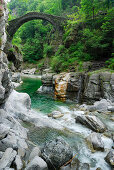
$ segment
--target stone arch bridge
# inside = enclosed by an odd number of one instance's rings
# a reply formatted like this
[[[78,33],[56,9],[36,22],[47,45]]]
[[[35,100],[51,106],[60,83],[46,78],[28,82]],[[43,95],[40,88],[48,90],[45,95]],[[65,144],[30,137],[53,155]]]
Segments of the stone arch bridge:
[[[63,29],[63,26],[66,20],[66,18],[58,16],[48,14],[36,12],[30,12],[16,19],[9,21],[9,25],[8,25],[7,29],[9,40],[12,40],[13,38],[13,36],[19,28],[21,26],[25,23],[32,20],[39,19],[45,20],[49,22],[53,25],[54,29],[55,30],[56,30],[61,33],[62,33]]]

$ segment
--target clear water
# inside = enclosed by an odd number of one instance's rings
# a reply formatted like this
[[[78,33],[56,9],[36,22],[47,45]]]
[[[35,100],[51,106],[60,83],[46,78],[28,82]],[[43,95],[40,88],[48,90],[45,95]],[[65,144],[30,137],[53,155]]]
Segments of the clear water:
[[[18,92],[22,92],[27,93],[30,95],[31,99],[31,107],[36,110],[41,111],[41,112],[46,114],[50,113],[56,109],[57,109],[58,106],[71,106],[74,104],[68,103],[64,103],[60,101],[54,100],[53,96],[48,94],[43,94],[37,93],[37,90],[42,84],[40,79],[28,78],[22,78],[23,84],[16,89]]]
[[[89,149],[85,140],[86,136],[91,133],[91,130],[86,128],[80,124],[76,124],[73,116],[76,112],[71,109],[75,107],[75,103],[64,103],[59,101],[55,101],[52,95],[42,94],[36,93],[37,89],[41,86],[41,80],[28,78],[23,78],[23,82],[24,82],[21,86],[16,89],[19,92],[24,92],[29,94],[31,98],[32,108],[36,110],[38,114],[39,113],[46,114],[50,113],[55,110],[59,110],[62,112],[66,113],[63,119],[59,120],[57,120],[60,124],[64,124],[64,130],[60,130],[48,128],[41,128],[35,127],[32,125],[23,123],[24,126],[29,129],[29,133],[28,134],[29,140],[33,142],[35,144],[41,146],[47,141],[53,140],[54,139],[58,136],[62,136],[69,144],[72,148],[74,152],[74,154],[78,154],[76,156],[81,162],[85,163],[89,163],[91,167],[91,170],[96,170],[96,168],[100,167],[106,170],[110,170],[110,168],[108,164],[104,161],[104,157],[106,156],[107,152],[98,152],[92,153],[90,149]],[[105,141],[105,147],[109,149],[112,144],[112,141],[108,138],[104,138],[103,136],[104,143]],[[77,111],[76,114],[78,114]]]

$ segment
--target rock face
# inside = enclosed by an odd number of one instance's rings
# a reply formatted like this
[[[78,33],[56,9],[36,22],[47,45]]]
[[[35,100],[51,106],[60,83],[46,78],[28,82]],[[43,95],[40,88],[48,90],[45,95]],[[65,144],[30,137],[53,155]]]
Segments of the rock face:
[[[67,143],[60,137],[59,137],[53,141],[51,141],[47,143],[46,143],[41,152],[42,154],[42,158],[47,162],[49,169],[53,169],[51,170],[58,168],[59,168],[69,161],[73,156],[73,153],[71,149]]]
[[[17,46],[11,45],[13,44],[9,41],[10,42],[7,41],[6,45],[4,49],[4,50],[7,55],[8,61],[12,62],[14,65],[15,69],[20,70],[21,65],[23,61],[22,55],[21,52]]]
[[[91,129],[96,132],[103,133],[106,129],[105,125],[100,121],[101,120],[96,117],[97,116],[93,116],[85,115],[87,116],[84,115],[80,115],[82,116],[77,116],[76,119],[76,123],[80,123]]]
[[[65,101],[66,100],[67,92],[68,81],[70,76],[69,73],[64,74],[66,73],[64,73],[59,75],[58,75],[55,80],[55,98],[57,99],[61,99],[59,100]]]
[[[74,73],[70,72],[72,73],[60,73],[62,74],[52,76],[50,73],[50,77],[48,74],[46,74],[42,76],[42,83],[45,88],[47,87],[53,87],[55,92],[55,98],[64,101],[68,99],[74,100],[79,102],[86,101],[92,104],[94,102],[101,99],[102,98],[111,100],[113,103],[114,99],[114,73],[104,72],[106,73],[94,73],[90,75],[89,73]],[[48,88],[48,92],[49,92],[49,88]]]
[[[0,12],[0,37],[1,35],[0,40],[0,105],[4,103],[9,95],[11,90],[11,84],[9,76],[9,71],[7,65],[8,61],[7,60],[6,54],[3,51],[6,44],[7,38],[6,32],[5,31],[5,27],[8,17],[8,11],[6,9],[6,5],[3,0],[0,5],[1,5]]]

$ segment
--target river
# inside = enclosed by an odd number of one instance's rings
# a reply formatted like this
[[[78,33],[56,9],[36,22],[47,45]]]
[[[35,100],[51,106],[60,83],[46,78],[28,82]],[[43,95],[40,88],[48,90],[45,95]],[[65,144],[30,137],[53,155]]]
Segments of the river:
[[[42,128],[34,127],[28,124],[23,125],[29,129],[28,137],[30,141],[41,146],[45,143],[44,142],[52,140],[58,136],[61,136],[67,141],[74,151],[74,154],[78,154],[76,156],[81,162],[85,163],[89,163],[91,167],[91,170],[97,170],[95,169],[99,167],[102,169],[109,170],[111,169],[107,163],[105,162],[104,158],[107,154],[107,151],[111,148],[112,144],[112,140],[111,139],[107,137],[102,135],[102,139],[104,143],[105,149],[104,153],[100,151],[94,152],[92,152],[89,148],[85,139],[92,131],[89,129],[79,124],[76,124],[75,121],[74,116],[80,114],[80,110],[76,110],[76,104],[72,102],[64,102],[54,100],[53,96],[48,94],[41,94],[36,92],[37,90],[41,85],[41,79],[23,78],[22,77],[23,83],[21,86],[16,89],[19,92],[24,92],[29,94],[31,98],[31,107],[38,113],[42,113],[42,115],[46,115],[51,113],[53,111],[57,110],[63,113],[65,113],[64,117],[57,120],[59,126],[59,124],[64,126],[64,130],[60,130],[48,128]],[[107,116],[107,123],[110,127],[111,129],[111,123]],[[106,116],[102,115],[102,121],[103,119],[105,123],[106,121]],[[101,117],[100,115],[97,116]],[[53,121],[55,121],[54,118]]]

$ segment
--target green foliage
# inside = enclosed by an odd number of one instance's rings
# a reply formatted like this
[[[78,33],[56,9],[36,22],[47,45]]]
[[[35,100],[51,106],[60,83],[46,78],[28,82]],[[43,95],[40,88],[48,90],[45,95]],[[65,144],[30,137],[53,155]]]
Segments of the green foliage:
[[[48,46],[49,41],[52,37],[49,38],[49,35],[51,35],[51,31],[54,27],[46,21],[36,20],[25,23],[16,33],[13,40],[13,44],[19,47],[22,51],[24,57],[24,61],[29,62],[35,63],[39,60],[43,60],[43,58],[49,57],[50,62],[52,67],[54,71],[59,72],[68,70],[73,67],[77,70],[83,71],[82,70],[83,61],[104,60],[111,57],[113,52],[112,49],[114,45],[113,36],[114,28],[114,24],[113,20],[114,16],[114,9],[112,6],[112,0],[101,0],[103,1],[95,0],[36,0],[12,0],[9,4],[10,13],[9,20],[11,20],[28,12],[33,11],[41,12],[60,16],[65,15],[69,18],[66,25],[64,29],[65,32],[63,36],[63,44],[59,46],[57,52],[54,54],[53,44]],[[113,57],[107,61],[107,63],[109,68],[113,69],[114,64],[113,63]],[[44,62],[40,62],[38,66],[40,68],[43,66]]]
[[[44,57],[49,57],[53,55],[54,51],[53,47],[51,45],[45,44],[44,47],[43,53],[44,51]]]
[[[110,59],[106,61],[106,63],[108,67],[109,68],[113,70],[114,70],[114,52],[113,54],[113,58],[110,58]]]
[[[24,61],[33,62],[37,61],[43,57],[43,53],[42,52],[43,46],[41,42],[37,39],[28,39],[24,45],[23,45],[22,49],[23,53]],[[40,48],[37,48],[38,47]]]

